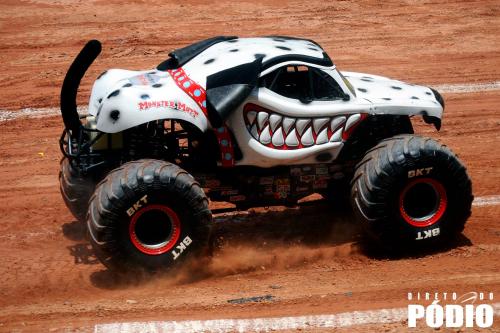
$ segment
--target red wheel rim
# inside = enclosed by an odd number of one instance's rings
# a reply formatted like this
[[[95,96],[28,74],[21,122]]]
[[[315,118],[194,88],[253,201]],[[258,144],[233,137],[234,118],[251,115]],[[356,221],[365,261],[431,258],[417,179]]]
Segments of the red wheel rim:
[[[136,212],[132,218],[129,227],[129,232],[130,240],[137,249],[142,252],[149,255],[160,255],[169,251],[178,242],[181,232],[181,226],[180,221],[176,213],[168,207],[163,205],[153,204],[145,207]],[[168,217],[170,226],[170,231],[168,237],[164,240],[156,244],[148,244],[141,240],[137,233],[137,227],[138,223],[148,223],[140,220],[144,214],[155,210],[162,213]],[[168,227],[165,223],[165,227],[168,228]]]
[[[434,179],[428,178],[419,178],[411,181],[404,187],[399,196],[399,203],[400,213],[404,220],[412,226],[421,227],[428,227],[438,222],[443,215],[447,207],[447,199],[446,190],[440,182]],[[424,184],[434,191],[436,200],[435,201],[434,208],[426,214],[417,217],[408,212],[407,194],[419,184]]]

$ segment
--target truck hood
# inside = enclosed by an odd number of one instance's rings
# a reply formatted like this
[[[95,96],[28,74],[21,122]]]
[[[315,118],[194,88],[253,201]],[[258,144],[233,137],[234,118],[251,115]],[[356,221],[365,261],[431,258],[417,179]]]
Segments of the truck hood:
[[[373,110],[377,113],[392,113],[396,111],[403,112],[409,115],[421,114],[441,118],[443,110],[443,107],[432,90],[428,87],[411,84],[381,76],[369,74],[352,72],[342,72],[352,85],[355,90],[357,98],[362,98],[367,100],[373,104]]]
[[[98,130],[107,133],[116,133],[150,121],[162,119],[172,119],[181,120],[192,123],[203,132],[209,127],[208,121],[201,107],[180,88],[168,72],[155,70],[145,71],[135,71],[116,69],[112,69],[103,73],[96,79],[92,91],[89,104],[89,114],[96,117]]]

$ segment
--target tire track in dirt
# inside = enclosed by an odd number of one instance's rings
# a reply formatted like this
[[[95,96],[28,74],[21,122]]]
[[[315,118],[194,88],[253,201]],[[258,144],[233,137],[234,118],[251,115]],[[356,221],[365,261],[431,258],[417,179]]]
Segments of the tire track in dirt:
[[[402,322],[408,319],[408,308],[394,308],[365,311],[361,311],[347,312],[329,315],[316,315],[288,317],[254,318],[250,319],[220,319],[208,320],[174,321],[130,322],[104,324],[96,325],[94,329],[94,333],[138,333],[159,332],[182,333],[187,332],[191,333],[212,332],[222,333],[229,332],[262,332],[292,330],[295,331],[348,327],[371,324],[381,324]],[[500,316],[500,303],[491,304],[495,316]]]

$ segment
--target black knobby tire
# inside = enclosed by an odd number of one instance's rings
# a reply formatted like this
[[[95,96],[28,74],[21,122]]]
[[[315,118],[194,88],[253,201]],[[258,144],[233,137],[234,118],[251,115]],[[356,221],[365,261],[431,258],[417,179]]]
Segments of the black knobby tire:
[[[357,217],[362,223],[370,236],[386,249],[422,249],[439,242],[444,243],[454,237],[462,231],[471,211],[472,199],[472,185],[464,166],[455,154],[445,146],[432,139],[411,135],[399,135],[382,141],[368,152],[356,167],[355,174],[352,181],[351,198],[352,205]]]
[[[174,267],[178,263],[207,249],[210,233],[212,218],[207,199],[202,189],[192,176],[174,164],[158,160],[139,160],[124,164],[110,173],[97,187],[90,201],[88,220],[88,227],[91,243],[98,257],[104,265],[113,270],[122,272],[139,271],[156,271]]]
[[[95,182],[93,178],[89,176],[82,176],[79,171],[73,167],[67,158],[63,158],[60,163],[59,181],[61,194],[66,205],[73,215],[78,221],[85,221],[88,208],[88,203],[95,187]]]

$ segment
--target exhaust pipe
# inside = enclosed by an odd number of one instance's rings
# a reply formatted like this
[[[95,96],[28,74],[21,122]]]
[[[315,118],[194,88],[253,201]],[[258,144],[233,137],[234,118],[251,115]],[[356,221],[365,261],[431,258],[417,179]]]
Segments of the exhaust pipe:
[[[70,130],[74,137],[78,137],[82,126],[77,110],[76,99],[79,85],[85,73],[96,58],[97,58],[101,51],[101,43],[97,40],[91,40],[84,46],[67,71],[61,90],[60,101],[60,107],[63,120],[66,130]]]

